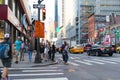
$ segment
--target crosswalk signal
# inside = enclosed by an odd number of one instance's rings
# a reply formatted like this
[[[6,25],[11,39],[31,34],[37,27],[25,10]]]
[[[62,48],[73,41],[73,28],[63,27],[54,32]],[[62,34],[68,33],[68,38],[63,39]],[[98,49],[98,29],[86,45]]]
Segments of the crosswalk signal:
[[[46,9],[44,7],[42,10],[42,20],[45,20],[46,18]]]

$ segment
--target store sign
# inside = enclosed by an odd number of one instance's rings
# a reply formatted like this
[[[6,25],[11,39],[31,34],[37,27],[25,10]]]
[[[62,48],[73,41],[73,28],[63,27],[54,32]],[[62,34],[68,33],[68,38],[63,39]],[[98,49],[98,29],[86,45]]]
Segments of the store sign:
[[[105,23],[106,21],[106,16],[104,15],[95,15],[95,22],[100,22],[98,23],[103,22]]]
[[[20,24],[18,20],[8,6],[8,15],[7,13],[8,17],[8,20],[15,26],[19,27]]]
[[[0,5],[0,19],[2,20],[6,20],[6,19],[14,25],[17,29],[21,31],[21,26],[19,25],[21,25],[19,21],[15,16],[8,6],[6,5]]]

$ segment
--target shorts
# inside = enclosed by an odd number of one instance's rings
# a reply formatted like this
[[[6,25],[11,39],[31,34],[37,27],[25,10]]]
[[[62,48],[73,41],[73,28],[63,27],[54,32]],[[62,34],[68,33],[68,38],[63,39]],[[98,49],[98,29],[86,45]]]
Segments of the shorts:
[[[15,57],[19,56],[20,52],[19,50],[15,50]]]
[[[4,59],[1,59],[2,63],[4,67],[11,67],[11,63],[12,59],[8,58]]]

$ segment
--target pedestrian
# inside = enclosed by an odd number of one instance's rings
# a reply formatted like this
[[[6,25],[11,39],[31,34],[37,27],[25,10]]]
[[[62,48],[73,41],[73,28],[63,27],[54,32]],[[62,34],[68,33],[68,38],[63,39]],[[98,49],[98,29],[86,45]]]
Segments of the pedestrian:
[[[55,42],[53,42],[52,47],[52,54],[51,52],[52,56],[52,60],[54,63],[55,59],[55,55],[56,51]]]
[[[45,61],[48,61],[48,54],[49,48],[47,44],[46,43],[44,50],[44,55]]]
[[[22,41],[21,48],[21,50],[20,61],[24,61],[24,57],[25,49],[25,45],[24,41]]]
[[[3,66],[3,72],[1,74],[2,79],[4,80],[8,80],[8,68],[11,67],[12,59],[14,51],[14,45],[9,41],[10,37],[10,34],[6,33],[4,36],[4,41],[0,43],[0,44],[4,44],[2,45],[7,44],[9,45],[9,48],[7,54],[8,54],[6,58],[1,58],[1,59]],[[1,53],[1,52],[0,51],[0,53]]]
[[[52,50],[50,42],[48,45],[48,50],[49,48],[48,53],[48,59],[51,60],[51,56]]]
[[[31,40],[28,45],[28,51],[29,61],[31,64],[32,60],[32,54],[33,50],[32,43]]]
[[[20,53],[22,41],[21,43],[20,35],[19,37],[18,35],[17,39],[14,44],[15,48],[15,55],[16,59],[15,63],[18,64],[18,60]]]
[[[65,40],[64,43],[62,46],[62,55],[64,63],[65,64],[69,64],[67,63],[68,61],[68,57],[69,47],[67,42]]]
[[[45,48],[43,43],[40,43],[40,51],[42,61],[44,58],[44,48]]]

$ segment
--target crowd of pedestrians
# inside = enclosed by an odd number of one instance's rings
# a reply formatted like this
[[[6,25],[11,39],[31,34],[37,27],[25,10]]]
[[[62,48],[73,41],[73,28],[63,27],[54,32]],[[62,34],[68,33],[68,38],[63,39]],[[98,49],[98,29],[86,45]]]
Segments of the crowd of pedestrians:
[[[25,59],[24,60],[25,56],[24,57],[25,53],[28,53],[28,59],[30,63],[34,60],[32,60],[33,58],[32,59],[33,55],[33,51],[34,51],[32,44],[32,41],[27,42],[23,41],[22,41],[20,36],[18,36],[14,43],[9,42],[10,35],[9,34],[5,34],[5,36],[4,41],[0,43],[0,44],[5,43],[9,44],[10,46],[10,50],[8,52],[8,56],[10,56],[6,58],[2,58],[1,60],[3,64],[4,68],[3,69],[3,73],[0,74],[0,77],[5,78],[7,78],[8,74],[8,67],[11,67],[11,64],[13,60],[12,60],[15,56],[15,64],[19,64],[20,61],[24,61]],[[46,62],[50,61],[55,62],[55,59],[56,47],[54,42],[52,43],[47,40],[45,43],[43,43],[41,42],[39,46],[39,52],[36,53],[37,58],[39,54],[39,58],[41,58],[41,62]],[[68,59],[68,55],[69,47],[67,43],[65,41],[64,44],[61,46],[62,50],[62,57],[65,65],[66,63],[67,65]]]

